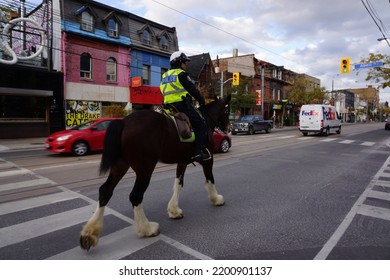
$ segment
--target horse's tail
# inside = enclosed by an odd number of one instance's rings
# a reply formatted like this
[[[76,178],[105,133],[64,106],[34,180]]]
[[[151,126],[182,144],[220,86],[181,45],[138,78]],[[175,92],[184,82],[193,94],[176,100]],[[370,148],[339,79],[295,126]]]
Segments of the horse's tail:
[[[104,174],[118,161],[120,157],[121,147],[121,136],[124,125],[124,121],[122,120],[115,120],[111,121],[107,129],[104,141],[104,148],[100,165],[100,175]]]

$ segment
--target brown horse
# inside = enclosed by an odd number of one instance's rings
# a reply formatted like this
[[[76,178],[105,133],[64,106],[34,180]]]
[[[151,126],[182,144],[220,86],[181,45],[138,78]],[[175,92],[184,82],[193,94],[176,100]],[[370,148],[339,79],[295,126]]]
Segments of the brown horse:
[[[83,228],[80,238],[80,247],[88,251],[91,246],[97,245],[103,225],[104,210],[112,195],[115,187],[131,166],[137,176],[129,198],[134,210],[134,218],[135,230],[140,237],[151,237],[159,234],[159,223],[149,221],[144,212],[142,203],[144,194],[149,185],[152,174],[158,161],[169,164],[177,163],[176,176],[173,187],[173,194],[168,204],[167,210],[170,218],[174,219],[183,218],[183,212],[179,207],[179,193],[183,187],[184,175],[187,165],[191,163],[191,158],[194,153],[193,143],[180,142],[175,123],[163,114],[150,110],[136,111],[122,120],[112,121],[106,132],[104,148],[99,172],[104,173],[110,170],[108,178],[99,190],[99,199],[96,211]],[[200,108],[208,127],[208,151],[213,152],[213,130],[217,126],[223,130],[227,129],[228,124],[229,106],[231,97],[230,95],[225,99],[218,99]],[[223,196],[218,194],[214,182],[212,170],[213,158],[201,163],[206,180],[206,186],[211,204],[218,206],[225,204]]]

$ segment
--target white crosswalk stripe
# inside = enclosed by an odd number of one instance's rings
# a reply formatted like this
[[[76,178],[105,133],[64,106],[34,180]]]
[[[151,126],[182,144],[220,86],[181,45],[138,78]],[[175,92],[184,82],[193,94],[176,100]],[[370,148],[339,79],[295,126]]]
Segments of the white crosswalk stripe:
[[[342,237],[349,227],[357,214],[362,215],[369,218],[375,218],[383,220],[390,221],[390,208],[385,208],[367,204],[366,201],[367,198],[373,198],[384,202],[390,201],[390,197],[389,193],[374,190],[374,187],[384,185],[382,186],[390,187],[390,182],[380,180],[380,178],[385,176],[390,170],[390,157],[388,157],[386,161],[368,185],[364,192],[360,196],[342,222],[314,259],[326,259],[327,257]]]
[[[19,170],[14,170],[4,171],[0,172],[0,177],[6,177],[20,175],[27,174],[31,174],[32,172],[26,169],[17,169]]]
[[[390,221],[390,209],[379,207],[368,205],[363,205],[365,204],[361,205],[357,213],[363,215],[381,219]]]
[[[106,236],[103,236],[99,241],[99,250],[97,255],[96,252],[98,251],[93,250],[86,254],[78,247],[76,247],[67,251],[60,253],[47,259],[67,260],[78,259],[86,259],[99,260],[120,259],[135,252],[160,240],[158,237],[154,238],[144,238],[140,239],[135,233],[134,229],[130,226]],[[124,247],[124,243],[126,246]]]
[[[80,208],[57,214],[37,219],[8,227],[0,229],[0,243],[2,247],[24,241],[24,240],[34,238],[51,232],[57,230],[72,226],[83,222],[88,220],[95,209],[95,207],[89,206],[85,206],[87,207]]]
[[[337,143],[344,144],[350,144],[355,142],[355,140],[344,140]]]
[[[7,250],[7,247],[17,245],[22,242],[25,242],[41,236],[53,234],[56,232],[64,231],[73,226],[80,224],[85,224],[96,208],[96,201],[77,192],[74,192],[61,186],[54,186],[59,192],[17,200],[0,204],[0,218],[9,215],[14,215],[22,211],[26,211],[30,214],[40,207],[50,207],[56,203],[64,202],[68,203],[84,201],[82,206],[72,206],[74,209],[68,209],[58,213],[45,215],[40,212],[39,217],[20,221],[8,226],[6,221],[0,226],[0,259],[5,259],[2,256],[2,249]],[[109,215],[113,215],[123,221],[123,224],[115,231],[100,238],[98,247],[86,253],[77,245],[73,248],[62,251],[57,251],[47,259],[67,260],[96,259],[101,260],[120,259],[130,255],[158,241],[163,242],[175,250],[179,250],[197,259],[211,259],[211,258],[161,234],[159,236],[151,238],[138,238],[133,227],[133,221],[128,217],[123,215],[106,206],[105,216]],[[32,172],[0,159],[0,170],[1,178],[13,177],[19,174],[31,174],[31,179],[26,181],[24,177],[19,177],[22,181],[4,184],[0,184],[0,192],[16,190],[17,191],[21,188],[35,187],[41,185],[55,185],[55,183]],[[33,246],[28,250],[34,250]]]
[[[15,212],[33,208],[45,205],[52,203],[69,200],[77,198],[76,194],[73,197],[71,192],[67,193],[63,192],[62,192],[57,193],[43,196],[35,197],[18,201],[18,203],[11,202],[5,203],[0,204],[0,213],[3,215]]]
[[[359,145],[368,146],[373,146],[377,143],[373,142],[364,142]]]
[[[6,184],[0,185],[0,191],[12,190],[29,187],[43,185],[47,185],[52,184],[51,180],[50,180],[46,178],[39,178],[37,179],[24,181],[13,183]]]
[[[332,142],[337,140],[339,139],[333,138],[327,138],[320,141],[325,142]]]

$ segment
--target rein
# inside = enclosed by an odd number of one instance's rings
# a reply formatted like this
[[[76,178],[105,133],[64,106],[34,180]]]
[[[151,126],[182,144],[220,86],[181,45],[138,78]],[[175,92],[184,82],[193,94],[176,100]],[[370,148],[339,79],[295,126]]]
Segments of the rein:
[[[202,113],[202,115],[206,118],[206,122],[208,127],[210,131],[214,131],[212,130],[216,127],[218,127],[218,125],[217,121],[212,118],[212,117],[206,109],[205,106],[203,108],[199,108],[201,113]],[[210,121],[211,123],[214,127],[214,128],[211,127],[209,123]]]

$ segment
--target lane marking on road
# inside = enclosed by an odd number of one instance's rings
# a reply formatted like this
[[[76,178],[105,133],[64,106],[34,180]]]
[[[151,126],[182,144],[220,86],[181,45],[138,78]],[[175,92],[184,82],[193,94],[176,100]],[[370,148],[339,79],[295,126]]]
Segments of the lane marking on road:
[[[101,163],[100,162],[100,160],[95,160],[93,161],[86,161],[74,162],[67,164],[62,164],[54,165],[43,167],[31,168],[32,171],[36,171],[43,170],[52,169],[68,167],[72,167],[78,165],[95,164]]]
[[[355,142],[355,140],[344,140],[339,142],[341,144],[350,144]]]
[[[11,149],[10,148],[6,146],[2,145],[0,145],[0,151],[3,151]]]
[[[27,174],[31,174],[33,173],[29,170],[25,169],[20,169],[18,170],[4,171],[0,172],[0,177],[6,177],[18,175]]]
[[[25,181],[21,181],[19,182],[6,184],[0,185],[0,191],[5,191],[18,189],[28,187],[30,187],[42,185],[46,185],[51,184],[51,180],[50,180],[46,178],[39,178],[41,179],[37,179]]]
[[[390,178],[390,173],[382,173],[382,175],[381,173],[379,177],[386,178]]]
[[[8,162],[4,161],[0,161],[0,170],[11,169],[9,168],[14,168],[16,167],[15,164]]]
[[[17,243],[24,241],[24,240],[33,238],[75,225],[84,222],[89,219],[95,208],[95,207],[89,205],[87,206],[44,217],[26,222],[7,227],[0,229],[0,248]]]
[[[333,138],[327,138],[320,141],[325,142],[331,142],[339,139]]]
[[[185,245],[162,234],[157,237],[163,241],[177,249],[200,260],[211,260],[212,258],[197,251]],[[134,221],[130,218],[108,207],[106,207],[105,211],[105,215],[111,214],[131,224],[134,224]],[[64,192],[71,193],[78,197],[83,199],[88,202],[92,205],[96,205],[98,202],[92,199],[77,192],[73,191],[59,185],[59,189],[63,190]],[[139,238],[137,235],[132,242],[141,242],[144,238]],[[119,242],[117,243],[121,245],[122,250],[125,243]],[[81,250],[78,246],[76,250]],[[148,237],[144,239],[149,239]],[[84,220],[87,221],[88,219]]]
[[[377,143],[373,142],[364,142],[359,145],[368,146],[373,146]]]
[[[289,135],[287,136],[283,136],[275,137],[278,139],[286,139],[296,137],[295,135]]]
[[[17,203],[13,202],[9,202],[0,204],[0,213],[3,215],[15,212],[29,209],[46,205],[59,202],[73,199],[78,198],[78,196],[67,193],[61,191],[61,192],[53,194],[36,197],[20,200]]]
[[[390,209],[379,207],[368,205],[361,205],[358,210],[357,214],[362,214],[360,215],[368,216],[381,219],[390,221]]]
[[[101,237],[97,248],[91,250],[87,253],[77,246],[69,250],[50,257],[47,259],[62,260],[117,260],[123,258],[160,240],[158,237],[148,238],[139,238],[135,232],[133,226],[129,226],[108,235]]]
[[[363,205],[363,203],[367,197],[369,197],[373,191],[372,188],[376,185],[379,180],[377,179],[385,173],[384,170],[389,170],[390,157],[389,156],[382,166],[368,185],[365,190],[357,200],[351,209],[342,222],[330,238],[319,252],[314,258],[316,260],[325,260],[329,255],[334,248],[345,233],[347,229],[356,215],[359,214],[360,209],[362,208],[361,212],[363,216],[363,213],[370,214],[367,216],[378,215],[376,217],[381,215],[384,217],[387,217],[387,215],[382,213],[381,209],[375,209],[380,207],[378,207]]]

